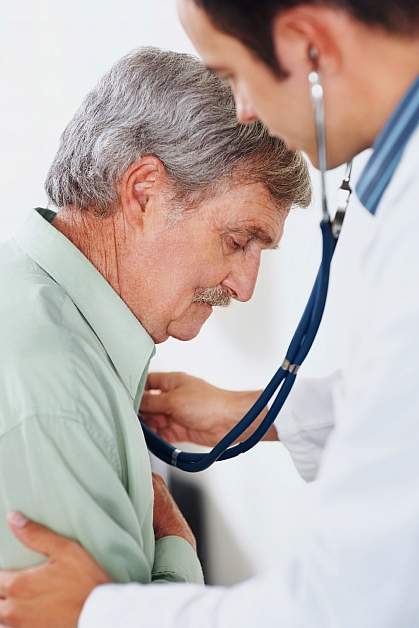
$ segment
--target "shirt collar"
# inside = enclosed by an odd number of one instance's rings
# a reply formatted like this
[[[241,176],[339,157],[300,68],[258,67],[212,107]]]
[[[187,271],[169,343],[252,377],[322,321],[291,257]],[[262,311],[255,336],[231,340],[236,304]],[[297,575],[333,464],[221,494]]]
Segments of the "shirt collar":
[[[152,339],[119,296],[85,256],[59,231],[51,223],[56,213],[38,207],[28,218],[15,237],[19,246],[63,288],[98,337],[126,388],[134,401],[143,374],[155,352],[155,346]]]
[[[388,186],[401,160],[405,148],[419,123],[419,75],[412,84],[377,138],[373,147],[374,151],[366,165],[357,184],[356,189],[359,200],[371,213],[375,214],[382,197]]]

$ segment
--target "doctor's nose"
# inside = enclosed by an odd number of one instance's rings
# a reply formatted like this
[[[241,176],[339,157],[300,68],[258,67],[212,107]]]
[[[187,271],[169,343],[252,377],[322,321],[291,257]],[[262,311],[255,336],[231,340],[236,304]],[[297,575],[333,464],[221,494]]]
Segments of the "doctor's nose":
[[[222,283],[222,286],[227,289],[233,298],[241,302],[246,302],[250,300],[253,295],[258,275],[260,264],[260,254],[247,262],[246,265],[240,265],[230,273]]]
[[[236,114],[238,121],[242,124],[250,124],[257,121],[258,117],[255,111],[246,97],[237,89],[233,89],[235,100],[236,110]]]

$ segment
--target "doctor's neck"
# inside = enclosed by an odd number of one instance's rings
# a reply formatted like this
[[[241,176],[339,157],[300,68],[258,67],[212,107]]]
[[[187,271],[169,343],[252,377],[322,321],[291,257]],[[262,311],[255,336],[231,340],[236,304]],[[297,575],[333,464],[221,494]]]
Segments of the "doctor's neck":
[[[372,28],[346,16],[340,21],[333,16],[333,26],[329,30],[329,40],[334,47],[333,52],[320,57],[320,71],[323,76],[325,93],[328,152],[328,167],[332,168],[349,161],[362,151],[372,147],[398,105],[414,81],[419,75],[419,35],[412,36],[398,35],[379,29]],[[314,147],[309,157],[316,159],[316,151]]]
[[[359,72],[354,71],[354,99],[359,101],[358,116],[359,129],[364,138],[364,148],[371,147],[396,107],[412,83],[419,75],[419,37],[409,39],[405,37],[396,37],[392,36],[374,37],[365,40],[354,61],[359,64]]]

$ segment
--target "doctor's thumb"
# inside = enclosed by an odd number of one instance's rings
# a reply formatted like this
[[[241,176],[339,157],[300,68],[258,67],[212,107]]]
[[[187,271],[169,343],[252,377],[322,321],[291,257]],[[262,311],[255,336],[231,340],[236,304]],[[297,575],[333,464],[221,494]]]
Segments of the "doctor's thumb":
[[[8,523],[11,530],[18,540],[30,549],[36,552],[49,557],[58,553],[69,540],[56,534],[43,525],[32,521],[19,512],[10,512],[7,516]]]

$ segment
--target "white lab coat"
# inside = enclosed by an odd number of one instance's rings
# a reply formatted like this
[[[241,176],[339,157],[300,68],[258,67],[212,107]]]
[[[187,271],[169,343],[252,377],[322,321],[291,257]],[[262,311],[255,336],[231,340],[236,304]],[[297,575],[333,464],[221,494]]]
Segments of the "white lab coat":
[[[281,628],[414,628],[419,625],[419,163],[419,134],[418,130],[409,142],[400,165],[383,198],[375,218],[371,218],[371,233],[360,263],[362,267],[353,296],[352,321],[350,358],[345,368],[327,380],[299,381],[277,427],[301,474],[311,482],[301,496],[303,503],[290,514],[291,524],[298,533],[287,547],[287,530],[278,520],[278,534],[283,540],[284,551],[278,558],[277,567],[264,575],[230,588],[183,585],[109,585],[96,589],[86,603],[80,622],[80,628],[252,628],[259,626]]]

